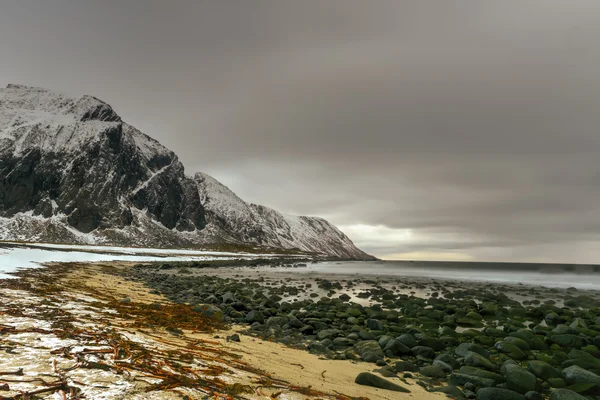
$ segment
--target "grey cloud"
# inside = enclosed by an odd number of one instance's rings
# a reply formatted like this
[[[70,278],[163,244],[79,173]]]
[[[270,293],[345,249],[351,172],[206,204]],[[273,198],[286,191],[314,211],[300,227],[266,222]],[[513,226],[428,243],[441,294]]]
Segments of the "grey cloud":
[[[237,1],[109,1],[97,2],[20,0],[5,2],[0,15],[0,81],[43,86],[77,94],[90,93],[112,104],[124,118],[177,152],[191,173],[198,169],[215,175],[244,198],[289,212],[321,215],[346,228],[357,242],[379,255],[422,253],[435,255],[453,252],[478,259],[513,260],[599,261],[600,242],[600,168],[596,159],[600,149],[600,45],[600,4],[596,1],[508,1],[498,2],[376,1],[348,0],[285,2],[275,0]],[[379,237],[352,228],[361,225],[387,227]],[[412,231],[410,240],[392,233]]]

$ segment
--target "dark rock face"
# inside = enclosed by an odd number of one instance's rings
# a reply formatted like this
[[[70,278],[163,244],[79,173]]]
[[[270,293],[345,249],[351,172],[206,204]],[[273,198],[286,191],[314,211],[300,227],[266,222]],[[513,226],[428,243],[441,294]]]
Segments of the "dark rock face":
[[[112,241],[121,244],[132,244],[135,230],[116,232],[119,230],[141,225],[143,218],[146,223],[156,221],[169,230],[182,231],[202,230],[205,226],[204,210],[194,180],[184,175],[184,169],[174,153],[121,120],[120,116],[107,104],[91,96],[84,96],[77,100],[43,89],[11,85],[0,90],[0,217],[11,218],[19,215],[25,222],[19,225],[26,230],[19,233],[26,238],[39,228],[27,220],[45,218],[50,219],[36,238],[51,241],[70,241],[80,233],[87,234],[91,232],[100,237],[112,235]]]
[[[36,215],[48,218],[54,215],[64,214],[69,225],[82,233],[88,233],[97,229],[112,228],[123,228],[133,223],[133,207],[168,228],[186,231],[205,228],[203,208],[193,181],[185,176],[183,168],[173,153],[146,158],[141,154],[133,136],[142,134],[124,123],[108,125],[96,140],[79,149],[67,158],[64,153],[47,152],[39,148],[32,148],[22,156],[12,155],[5,149],[0,160],[0,215],[9,218],[16,214],[31,211]]]

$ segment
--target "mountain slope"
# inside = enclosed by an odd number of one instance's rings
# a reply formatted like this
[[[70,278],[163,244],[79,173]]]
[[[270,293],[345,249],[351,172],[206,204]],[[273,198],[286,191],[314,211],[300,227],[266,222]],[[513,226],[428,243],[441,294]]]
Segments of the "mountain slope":
[[[174,153],[128,124],[107,104],[91,96],[76,99],[48,90],[17,85],[10,85],[0,91],[0,240],[14,240],[154,246],[189,246],[213,243],[241,243],[287,249],[293,248],[346,258],[364,258],[362,253],[337,229],[323,220],[301,217],[284,217],[273,210],[247,204],[213,179],[209,185],[198,175],[193,179],[185,175],[184,168]]]
[[[262,246],[287,249],[298,249],[309,252],[323,253],[340,258],[350,258],[367,259],[372,257],[357,248],[348,237],[323,218],[285,215],[268,207],[246,203],[224,185],[209,175],[202,173],[196,173],[194,178],[201,194],[207,221],[206,234],[210,234],[216,241],[221,240],[229,242],[252,243]]]

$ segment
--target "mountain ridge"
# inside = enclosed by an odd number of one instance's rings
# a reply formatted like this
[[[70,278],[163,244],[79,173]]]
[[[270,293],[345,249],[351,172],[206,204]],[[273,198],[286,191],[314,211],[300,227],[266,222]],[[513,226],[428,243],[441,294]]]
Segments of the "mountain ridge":
[[[92,96],[73,98],[50,90],[20,85],[9,85],[0,91],[0,240],[55,241],[70,243],[180,247],[228,243],[286,250],[293,249],[335,258],[368,259],[372,257],[358,249],[351,240],[334,226],[321,218],[288,216],[266,207],[247,203],[217,180],[201,172],[190,178],[175,153],[126,122],[106,103]]]

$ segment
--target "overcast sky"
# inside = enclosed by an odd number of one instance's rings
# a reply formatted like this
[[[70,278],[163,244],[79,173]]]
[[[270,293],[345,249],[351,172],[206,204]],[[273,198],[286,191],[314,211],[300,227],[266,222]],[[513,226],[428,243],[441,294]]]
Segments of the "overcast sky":
[[[49,88],[75,95],[90,94],[107,101],[127,121],[178,153],[189,175],[201,170],[215,176],[246,200],[274,207],[284,212],[323,216],[340,227],[363,249],[380,257],[418,259],[583,262],[600,262],[600,0],[479,1],[323,0],[99,1],[3,0],[0,12],[0,84],[15,83]]]

